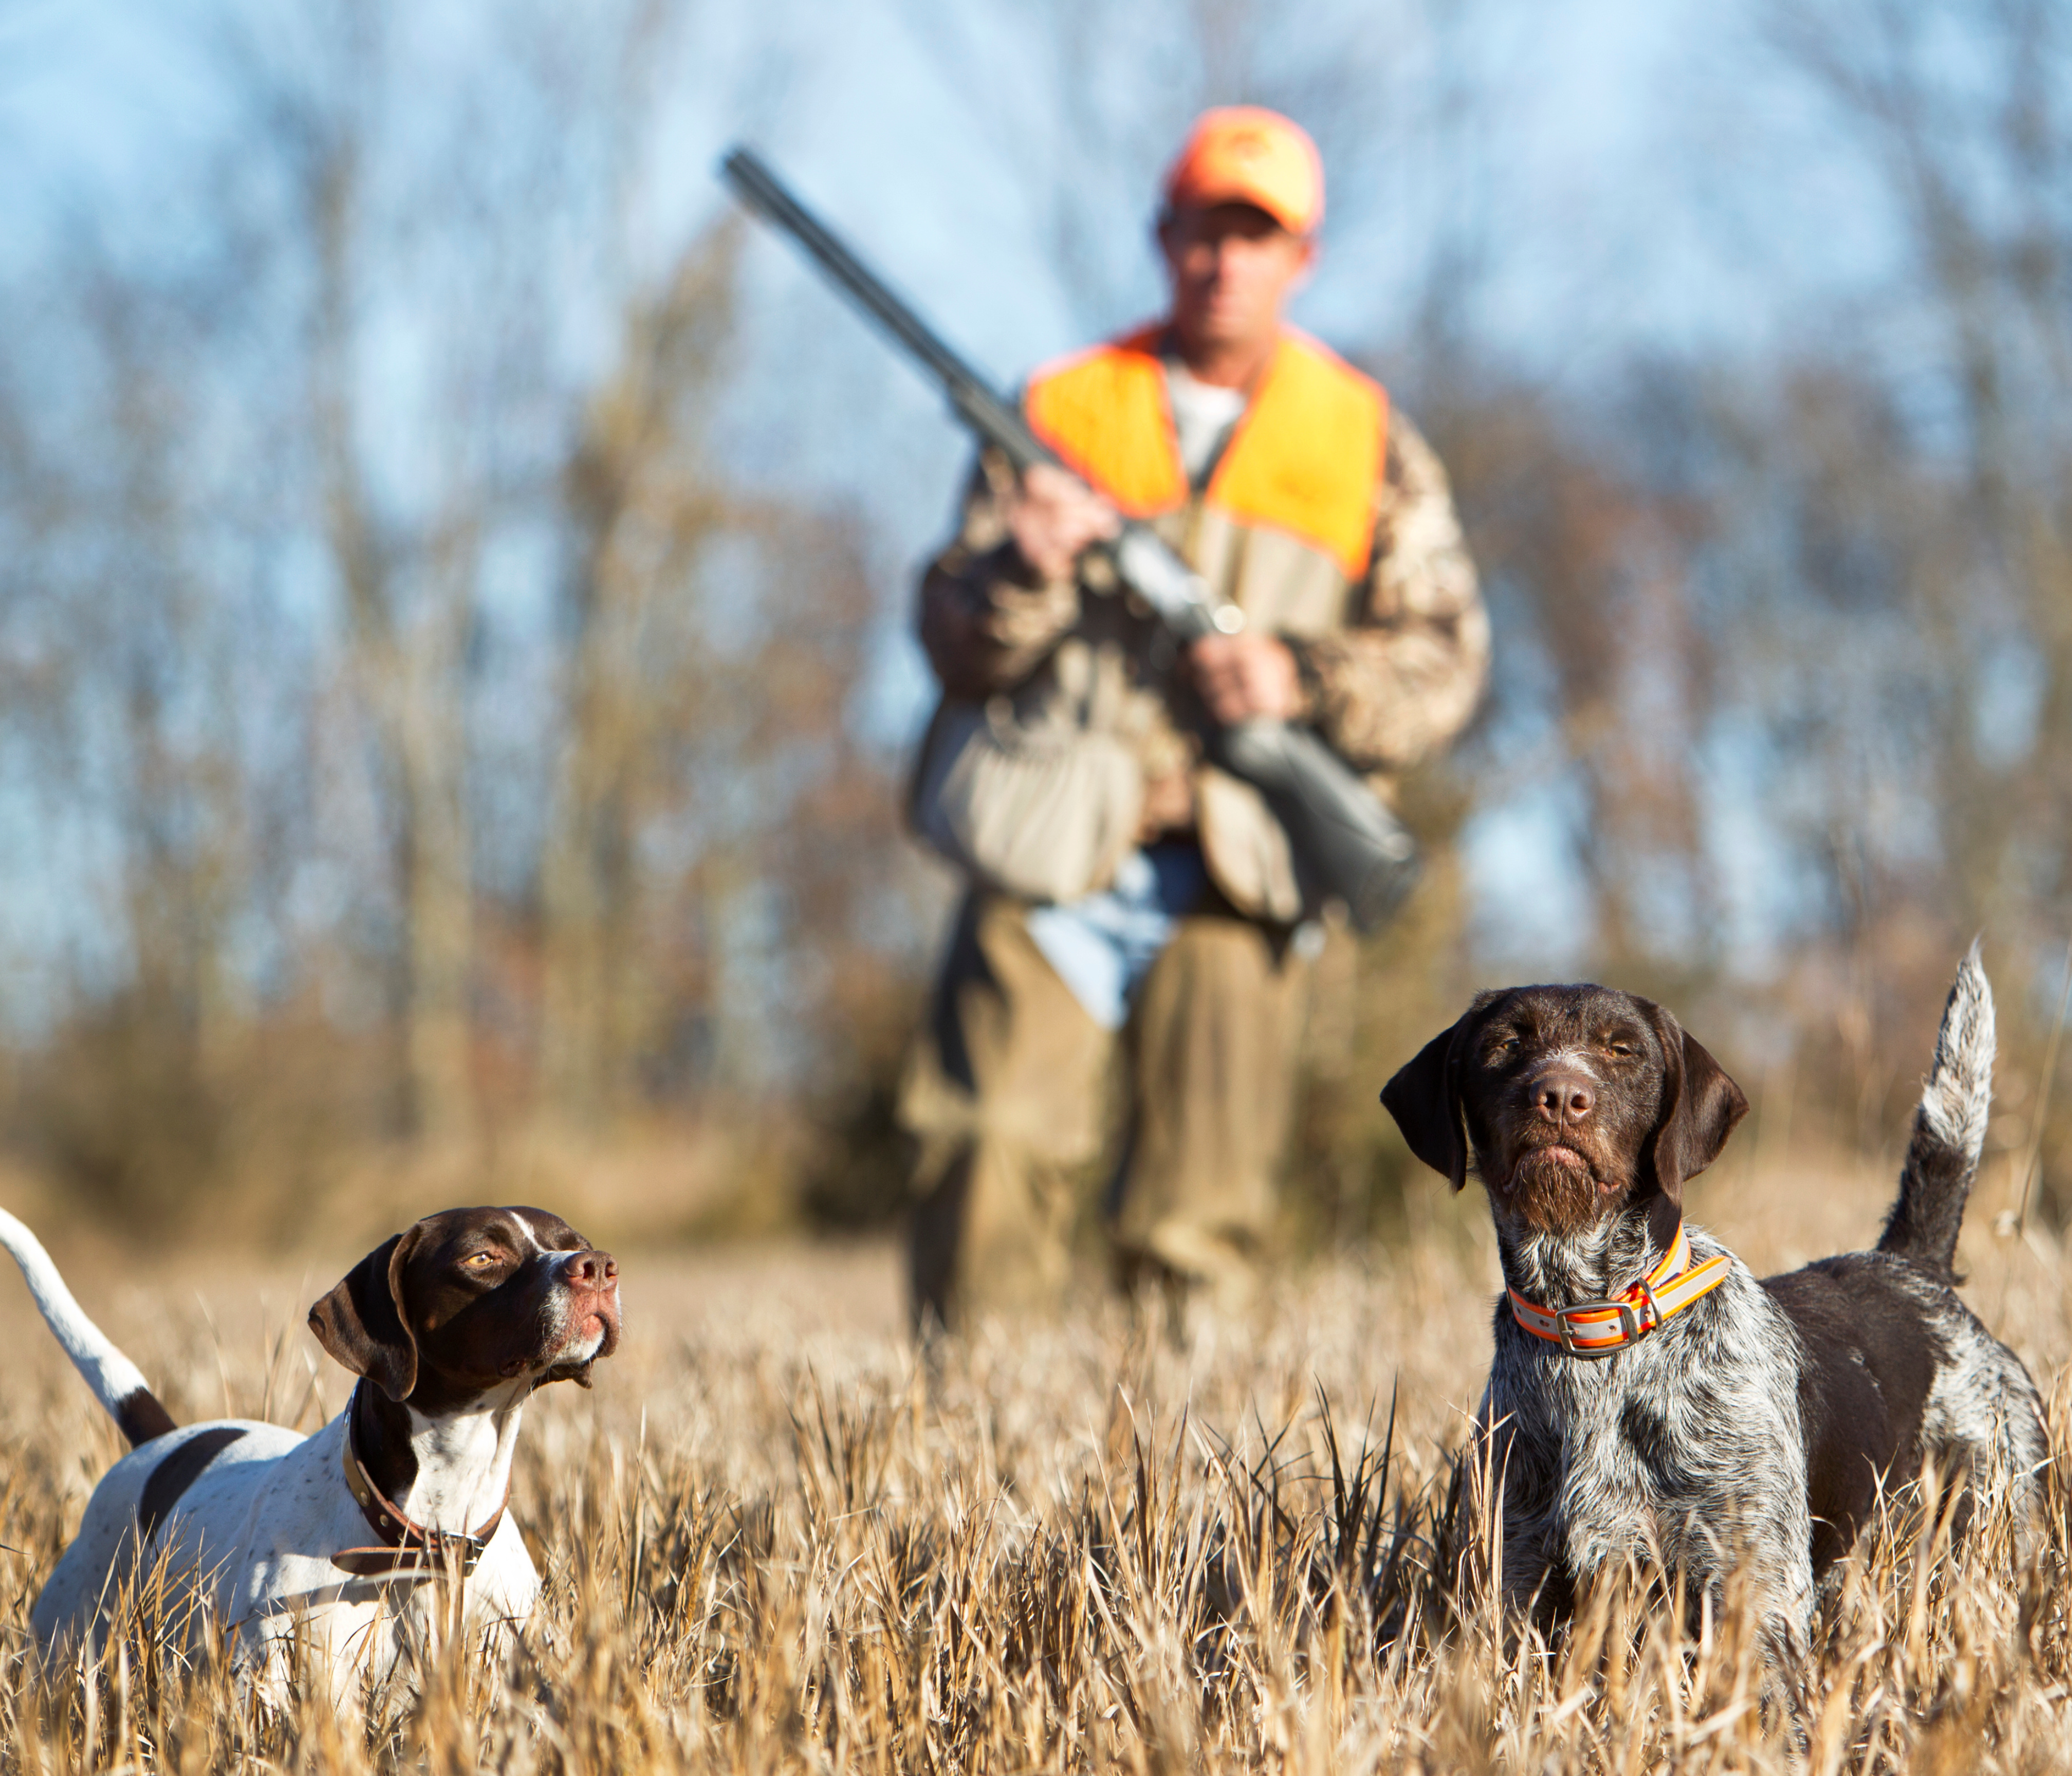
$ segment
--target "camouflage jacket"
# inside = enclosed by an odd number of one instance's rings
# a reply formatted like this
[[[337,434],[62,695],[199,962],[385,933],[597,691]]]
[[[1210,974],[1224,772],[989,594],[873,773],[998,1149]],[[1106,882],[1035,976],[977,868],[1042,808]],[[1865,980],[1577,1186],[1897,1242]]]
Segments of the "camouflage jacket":
[[[1400,410],[1392,410],[1375,508],[1374,547],[1367,571],[1356,583],[1291,536],[1238,522],[1194,496],[1153,527],[1260,629],[1287,642],[1297,660],[1303,701],[1296,713],[1387,795],[1394,775],[1438,751],[1467,724],[1487,680],[1490,623],[1441,462]],[[1255,791],[1201,760],[1207,719],[1166,633],[1098,555],[1087,557],[1075,577],[1045,584],[1007,536],[1002,504],[1013,471],[990,453],[982,455],[966,495],[959,534],[925,572],[920,590],[919,637],[948,697],[1068,708],[1071,721],[1124,737],[1137,753],[1148,781],[1189,773],[1195,825],[1213,878],[1232,904],[1250,916],[1285,922],[1301,907],[1285,835]]]

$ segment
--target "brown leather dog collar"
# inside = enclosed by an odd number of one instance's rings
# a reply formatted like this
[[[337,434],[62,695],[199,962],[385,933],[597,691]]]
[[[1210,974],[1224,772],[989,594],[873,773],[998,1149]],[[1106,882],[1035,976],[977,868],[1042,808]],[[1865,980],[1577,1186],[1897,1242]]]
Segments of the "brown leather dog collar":
[[[1724,1252],[1693,1266],[1688,1240],[1679,1217],[1668,1252],[1646,1276],[1614,1298],[1581,1302],[1556,1310],[1541,1307],[1513,1289],[1508,1291],[1513,1316],[1521,1327],[1537,1338],[1560,1345],[1566,1354],[1588,1359],[1609,1356],[1630,1346],[1725,1281],[1733,1260]]]
[[[355,1445],[354,1429],[359,1386],[356,1383],[345,1412],[345,1433],[342,1440],[343,1467],[346,1484],[380,1545],[339,1550],[331,1557],[333,1566],[359,1577],[443,1572],[454,1563],[463,1580],[472,1574],[500,1522],[508,1503],[508,1493],[489,1518],[472,1532],[443,1531],[418,1525],[383,1494],[366,1469]]]

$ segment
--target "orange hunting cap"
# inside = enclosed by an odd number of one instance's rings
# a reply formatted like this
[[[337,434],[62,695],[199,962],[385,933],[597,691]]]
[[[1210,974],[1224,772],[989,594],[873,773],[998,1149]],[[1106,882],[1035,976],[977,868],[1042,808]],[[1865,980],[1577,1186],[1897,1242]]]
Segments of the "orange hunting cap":
[[[1253,105],[1211,109],[1199,117],[1165,178],[1165,200],[1168,209],[1241,201],[1262,208],[1292,233],[1306,236],[1321,222],[1325,204],[1321,158],[1312,139],[1299,125],[1277,113]]]

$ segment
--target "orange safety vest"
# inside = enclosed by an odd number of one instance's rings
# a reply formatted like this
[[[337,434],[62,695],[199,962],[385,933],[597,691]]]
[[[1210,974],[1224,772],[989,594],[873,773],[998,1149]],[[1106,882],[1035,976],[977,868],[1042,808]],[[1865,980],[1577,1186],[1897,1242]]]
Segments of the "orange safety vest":
[[[1333,558],[1350,581],[1363,574],[1370,557],[1388,411],[1383,388],[1305,335],[1284,328],[1276,350],[1205,491],[1205,502],[1238,521],[1288,532]],[[1024,409],[1033,428],[1074,470],[1132,516],[1149,519],[1183,506],[1191,491],[1178,452],[1159,351],[1165,329],[1155,326],[1038,370],[1026,389]]]

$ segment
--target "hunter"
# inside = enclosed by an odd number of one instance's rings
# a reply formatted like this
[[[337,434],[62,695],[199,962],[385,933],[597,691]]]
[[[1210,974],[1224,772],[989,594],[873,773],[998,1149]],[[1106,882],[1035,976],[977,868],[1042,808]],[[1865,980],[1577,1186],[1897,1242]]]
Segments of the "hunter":
[[[917,774],[914,820],[924,832],[946,776],[972,802],[966,823],[1000,835],[998,865],[974,864],[931,1005],[902,1082],[900,1120],[918,1141],[910,1276],[916,1323],[924,1329],[1059,1299],[1079,1201],[1120,1111],[1124,1129],[1106,1206],[1120,1276],[1236,1305],[1252,1291],[1291,1111],[1305,968],[1305,908],[1285,836],[1256,791],[1203,762],[1208,725],[1261,717],[1306,725],[1378,787],[1445,746],[1470,719],[1486,677],[1490,627],[1441,463],[1378,384],[1283,321],[1284,306],[1315,265],[1325,198],[1320,157],[1305,131],[1272,111],[1236,106],[1202,115],[1167,173],[1156,233],[1171,290],[1166,319],[1036,372],[1023,396],[1027,420],[1074,473],[1038,465],[1020,478],[990,451],[980,456],[955,539],[924,574],[919,635],[945,694]],[[1100,544],[1121,515],[1148,520],[1247,620],[1244,630],[1179,645],[1117,582]],[[931,763],[931,749],[976,745],[985,756]]]

